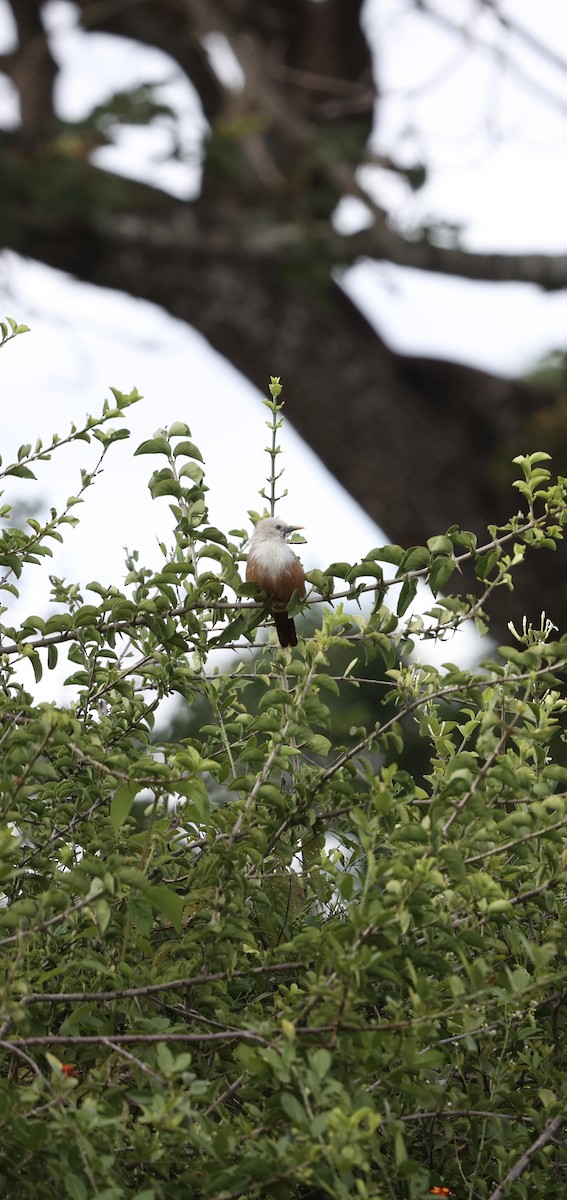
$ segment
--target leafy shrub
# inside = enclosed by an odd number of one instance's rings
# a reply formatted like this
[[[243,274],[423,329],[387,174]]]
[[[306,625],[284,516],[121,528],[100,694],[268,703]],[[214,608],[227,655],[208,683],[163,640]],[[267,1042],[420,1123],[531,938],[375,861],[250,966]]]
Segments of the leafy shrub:
[[[53,582],[57,613],[2,626],[0,879],[2,1194],[13,1199],[67,1197],[73,1200],[234,1200],[238,1197],[422,1198],[435,1186],[460,1197],[558,1198],[567,1188],[566,1156],[558,1135],[565,1114],[566,891],[564,873],[567,770],[561,762],[567,644],[546,620],[525,627],[477,668],[425,665],[410,656],[416,642],[443,638],[469,620],[486,631],[485,604],[494,588],[509,586],[526,553],[557,546],[567,515],[565,481],[552,481],[543,453],[519,458],[521,511],[478,546],[474,535],[454,527],[420,547],[373,547],[362,562],[313,571],[306,608],[325,596],[322,625],[288,652],[271,640],[245,659],[239,647],[254,644],[266,611],[241,574],[247,531],[222,532],[208,525],[202,460],[186,424],[176,423],[137,448],[160,463],[149,480],[153,496],[170,500],[175,548],[157,572],[131,556],[125,586]],[[30,518],[25,529],[5,525],[0,541],[1,587],[10,594],[74,520],[79,495],[46,523]],[[32,478],[34,461],[59,454],[66,442],[96,440],[104,456],[128,431],[111,427],[139,397],[116,392],[101,414],[63,438],[24,446],[1,476]],[[375,721],[337,748],[329,729],[329,697],[347,707],[366,664],[377,664]],[[193,735],[169,740],[155,733],[155,712],[166,695],[207,706],[208,718]],[[59,703],[38,703],[20,680],[26,659],[38,677],[65,650],[69,660],[68,695]],[[272,380],[269,507],[275,503],[280,384]],[[418,782],[400,763],[407,732],[417,733],[428,766]],[[427,581],[436,597],[428,619],[408,611],[419,580]],[[445,592],[465,562],[476,572],[477,592],[463,597]],[[338,677],[329,665],[337,648],[353,651]],[[351,615],[341,603],[364,595],[368,604]],[[260,702],[246,703],[252,685]]]

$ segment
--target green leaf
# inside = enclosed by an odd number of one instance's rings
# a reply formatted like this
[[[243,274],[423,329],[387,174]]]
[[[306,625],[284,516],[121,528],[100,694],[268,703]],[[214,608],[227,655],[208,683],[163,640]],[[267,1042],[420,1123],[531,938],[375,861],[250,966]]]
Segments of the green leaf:
[[[126,394],[123,393],[114,387],[109,387],[115,399],[117,408],[121,410],[130,406],[135,403],[139,402],[143,398],[138,391],[137,388],[133,388],[130,393]]]
[[[302,743],[305,748],[322,757],[326,757],[330,754],[332,747],[331,740],[326,736],[319,734],[312,734]]]
[[[158,437],[143,441],[134,452],[134,456],[146,454],[163,454],[169,457],[171,450],[170,444],[164,437]]]
[[[16,577],[19,578],[22,572],[22,562],[18,555],[10,553],[0,553],[0,566],[5,566],[9,567]]]
[[[178,499],[181,497],[181,485],[175,478],[170,469],[165,469],[161,471],[154,473],[148,485],[153,499],[165,496],[172,496]]]
[[[417,579],[413,579],[405,580],[402,586],[397,606],[397,615],[401,617],[404,615],[415,597],[417,589],[418,583]]]
[[[60,614],[55,614],[46,621],[45,630],[47,634],[67,632],[72,628],[73,620],[69,613],[62,613]]]
[[[104,599],[106,599],[109,593],[109,589],[101,584],[97,581],[92,581],[86,584],[87,590],[93,591],[99,595]]]
[[[152,907],[149,901],[140,896],[131,896],[128,902],[128,916],[133,926],[141,931],[147,937],[151,932],[153,921],[153,912]]]
[[[110,818],[115,833],[117,833],[128,817],[134,800],[140,789],[139,785],[135,782],[127,782],[119,786],[114,793],[111,801],[110,810]]]
[[[333,562],[328,568],[326,573],[334,577],[347,580],[352,569],[351,563],[343,562]]]
[[[542,775],[544,779],[556,781],[561,784],[563,789],[567,788],[567,768],[559,764],[550,764],[543,767]]]
[[[180,932],[185,904],[185,897],[166,886],[157,884],[149,887],[145,893],[152,906],[156,910],[172,924],[177,932]]]
[[[211,640],[210,646],[220,648],[232,642],[237,641],[242,634],[247,632],[249,627],[247,618],[241,613],[236,619],[228,624],[217,638]],[[261,620],[261,612],[258,619]]]
[[[180,478],[185,477],[189,478],[199,486],[202,482],[204,475],[203,469],[199,467],[196,463],[185,463],[178,473]]]
[[[30,629],[34,631],[45,632],[45,620],[40,616],[33,614],[22,621],[22,629]]]
[[[431,553],[425,546],[417,546],[408,549],[404,555],[397,571],[397,576],[407,572],[411,572],[422,569],[428,566],[431,560]]]
[[[38,652],[28,645],[24,645],[22,649],[22,656],[30,661],[33,670],[36,684],[40,682],[43,674],[42,665]]]
[[[167,432],[169,437],[179,436],[186,437],[191,437],[191,431],[189,427],[186,423],[180,421],[176,421],[171,424]]]
[[[332,578],[320,570],[315,569],[306,573],[306,577],[307,581],[312,583],[315,588],[324,595],[333,591]]]
[[[288,692],[280,688],[274,688],[266,692],[261,698],[258,704],[258,711],[262,712],[271,707],[286,707],[292,700]]]
[[[393,830],[390,835],[390,841],[393,843],[417,842],[421,844],[425,844],[429,842],[429,836],[425,829],[415,821],[411,821]]]
[[[112,917],[112,910],[108,901],[104,898],[99,898],[94,901],[92,906],[100,933],[104,934],[108,928]]]
[[[73,614],[73,626],[76,628],[94,624],[101,616],[101,610],[93,605],[83,605]]]
[[[36,478],[35,474],[26,466],[22,464],[13,464],[5,469],[2,473],[4,476],[8,476],[31,479],[35,480]]]
[[[439,554],[446,555],[452,554],[453,550],[453,544],[450,538],[445,535],[439,535],[428,538],[427,542],[427,546],[430,552],[435,555]]]
[[[305,1125],[306,1119],[306,1114],[305,1110],[296,1097],[291,1092],[283,1091],[280,1096],[280,1104],[287,1117],[289,1117],[293,1124],[301,1128]]]
[[[497,547],[478,557],[475,563],[475,571],[478,579],[484,581],[489,577],[501,555],[501,549]]]
[[[72,1172],[67,1172],[64,1177],[64,1181],[65,1191],[71,1200],[87,1200],[88,1195],[86,1186],[82,1179]]]
[[[402,1133],[397,1131],[394,1140],[395,1160],[396,1166],[402,1166],[407,1160],[407,1152],[404,1138]]]
[[[427,581],[434,595],[437,596],[451,577],[456,568],[455,561],[447,557],[439,557],[434,559],[428,577]]]
[[[200,451],[194,443],[190,441],[184,440],[184,441],[177,443],[173,451],[173,455],[176,457],[181,455],[195,459],[200,462],[204,461]]]
[[[441,853],[441,859],[447,870],[450,877],[458,883],[465,883],[467,878],[467,873],[463,855],[455,848],[447,846],[442,848]]]
[[[459,546],[463,546],[470,551],[476,548],[478,540],[477,535],[470,531],[460,530],[456,525],[449,530],[449,534],[453,545]]]
[[[337,697],[341,694],[337,680],[332,677],[322,673],[317,673],[315,680],[316,686],[330,692]],[[358,660],[354,659],[351,665],[355,665]]]
[[[381,567],[370,561],[364,560],[361,563],[356,565],[348,572],[348,582],[352,582],[360,578],[372,578],[381,582],[383,578],[383,572]]]
[[[323,1079],[328,1073],[331,1067],[332,1063],[331,1055],[328,1050],[324,1048],[320,1048],[310,1055],[310,1065],[319,1079]]]
[[[156,1050],[156,1056],[159,1068],[166,1078],[170,1078],[173,1073],[175,1062],[174,1057],[169,1047],[164,1043],[158,1043]]]
[[[93,436],[103,443],[106,447],[118,441],[128,439],[130,435],[129,429],[123,428],[100,430],[94,431]]]
[[[387,545],[370,550],[365,555],[365,559],[376,560],[388,562],[398,566],[402,561],[405,552],[402,547],[395,545]]]
[[[339,881],[339,888],[340,894],[343,899],[348,901],[351,900],[355,889],[355,880],[353,876],[349,874],[343,874]]]

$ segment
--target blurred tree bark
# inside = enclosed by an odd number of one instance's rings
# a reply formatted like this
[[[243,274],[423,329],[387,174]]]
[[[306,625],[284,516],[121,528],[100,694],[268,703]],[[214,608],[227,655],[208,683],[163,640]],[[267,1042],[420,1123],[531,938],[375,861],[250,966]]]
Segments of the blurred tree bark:
[[[122,103],[124,120],[149,121],[154,114],[147,94],[144,113],[134,111],[140,95],[96,109],[90,121],[71,126],[58,120],[53,97],[58,71],[44,28],[40,0],[11,0],[19,40],[15,50],[0,57],[0,69],[11,78],[20,95],[20,129],[0,136],[0,225],[4,246],[92,282],[156,302],[200,331],[210,343],[262,390],[273,373],[282,375],[290,420],[331,471],[394,541],[414,545],[455,522],[482,535],[488,522],[507,519],[513,505],[511,456],[535,449],[551,449],[560,472],[567,467],[567,425],[559,389],[501,379],[461,364],[398,355],[390,350],[340,288],[340,271],[365,257],[471,279],[531,282],[548,289],[567,287],[567,256],[480,254],[438,244],[433,230],[406,238],[362,186],[357,168],[366,161],[376,95],[370,53],[361,22],[361,0],[146,0],[142,2],[78,0],[82,28],[158,47],[177,63],[197,91],[210,131],[203,144],[203,178],[200,196],[190,203],[99,169],[88,160],[91,149],[105,140]],[[566,560],[562,553],[538,557],[536,569],[520,573],[516,594],[492,598],[496,623],[547,607],[556,619],[567,614]],[[207,49],[209,34],[221,34],[239,62],[243,79],[240,91],[224,85]],[[339,201],[348,195],[364,201],[372,223],[351,237],[338,233],[331,219]],[[421,165],[412,170],[385,159],[378,164],[419,186]]]

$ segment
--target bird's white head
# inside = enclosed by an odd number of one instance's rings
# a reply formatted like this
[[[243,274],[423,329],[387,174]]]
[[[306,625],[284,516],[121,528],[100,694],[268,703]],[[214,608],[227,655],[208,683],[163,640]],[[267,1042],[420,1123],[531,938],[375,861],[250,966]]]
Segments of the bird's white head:
[[[301,530],[303,527],[299,525],[290,525],[283,518],[277,517],[268,517],[259,521],[255,528],[251,541],[257,545],[270,542],[275,543],[279,541],[285,541],[294,532]]]

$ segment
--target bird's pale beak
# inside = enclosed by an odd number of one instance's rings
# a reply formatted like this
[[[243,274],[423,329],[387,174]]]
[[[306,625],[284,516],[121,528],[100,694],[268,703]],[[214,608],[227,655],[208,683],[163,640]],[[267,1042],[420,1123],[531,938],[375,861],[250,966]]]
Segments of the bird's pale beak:
[[[289,526],[285,527],[285,535],[288,536],[292,533],[304,529],[304,527],[299,525]]]

